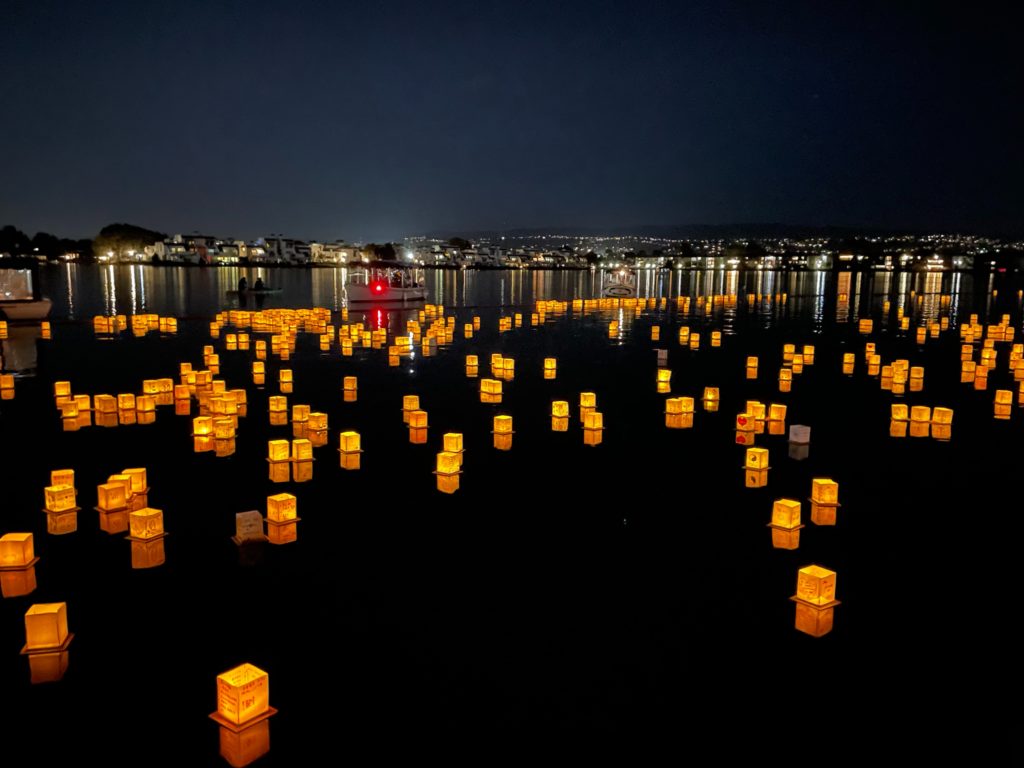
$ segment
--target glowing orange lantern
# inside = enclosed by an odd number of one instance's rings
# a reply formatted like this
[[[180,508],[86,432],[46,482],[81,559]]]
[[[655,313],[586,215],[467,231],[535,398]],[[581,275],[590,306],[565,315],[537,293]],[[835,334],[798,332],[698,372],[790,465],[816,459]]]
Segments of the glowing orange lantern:
[[[288,440],[279,439],[268,441],[268,460],[273,462],[278,461],[287,461],[290,457],[290,445]]]
[[[98,485],[98,508],[102,511],[110,511],[119,510],[125,507],[127,503],[127,485],[119,482],[115,482]]]
[[[830,479],[826,478],[814,478],[812,482],[811,499],[814,503],[839,505],[838,494],[839,487],[837,483]]]
[[[146,507],[129,513],[129,522],[130,538],[141,540],[155,539],[165,535],[162,510]]]
[[[236,729],[254,723],[277,712],[269,704],[269,678],[267,673],[251,664],[246,663],[217,676],[217,712],[210,716],[222,724]]]
[[[65,648],[74,636],[68,632],[67,611],[66,602],[33,604],[25,614],[26,644],[23,653],[33,653],[39,651],[50,651]]]
[[[34,541],[32,533],[9,533],[0,537],[0,569],[24,569],[33,566],[38,560],[34,553]]]
[[[293,522],[297,520],[297,498],[292,494],[284,493],[267,496],[267,516],[268,522],[281,523]]]
[[[1011,390],[997,390],[995,394],[994,409],[994,415],[996,419],[1007,420],[1010,418],[1013,404],[1013,394]]]

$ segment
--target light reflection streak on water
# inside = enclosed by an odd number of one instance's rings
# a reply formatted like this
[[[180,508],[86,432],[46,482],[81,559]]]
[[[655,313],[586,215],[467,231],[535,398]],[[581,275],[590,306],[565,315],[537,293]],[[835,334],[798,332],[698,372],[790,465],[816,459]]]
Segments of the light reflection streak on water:
[[[929,272],[924,275],[923,286],[920,294],[921,298],[921,310],[919,320],[923,320],[925,324],[938,321],[941,309],[942,283],[942,274],[937,272]]]
[[[738,300],[734,303],[730,302],[725,302],[722,316],[722,325],[723,335],[735,335]],[[726,296],[736,300],[738,291],[739,279],[739,270],[731,270],[725,274],[724,287],[724,292]]]
[[[892,286],[892,273],[888,271],[875,273],[872,283],[872,300],[871,307],[872,311],[880,313],[881,321],[881,325],[886,328],[889,324],[890,314],[884,311],[885,300],[888,300]]]
[[[131,304],[132,314],[139,314],[138,307],[138,302],[135,270],[134,266],[129,266],[129,297]]]
[[[813,326],[816,334],[823,331],[825,316],[825,294],[826,272],[818,270],[814,274],[814,299],[812,317]]]
[[[951,297],[949,311],[949,322],[951,327],[955,328],[959,326],[960,293],[962,288],[962,274],[953,272],[950,291]]]
[[[106,315],[113,316],[117,314],[117,304],[115,278],[114,268],[113,265],[107,265],[102,272],[103,288],[106,301]]]
[[[897,305],[898,313],[906,314],[906,306],[909,295],[910,274],[904,271],[900,276],[898,286]]]
[[[146,288],[145,273],[143,270],[142,265],[136,265],[139,275],[139,280],[141,288],[141,307],[143,312],[147,311],[147,299]]]
[[[75,303],[74,288],[76,281],[73,277],[73,269],[72,264],[68,263],[65,266],[65,271],[67,283],[67,299],[68,315],[69,319],[75,319]],[[77,271],[77,265],[73,268]]]
[[[853,294],[851,298],[851,321],[857,321],[859,316],[859,310],[860,306],[863,272],[857,272],[853,279],[854,286],[853,289]]]

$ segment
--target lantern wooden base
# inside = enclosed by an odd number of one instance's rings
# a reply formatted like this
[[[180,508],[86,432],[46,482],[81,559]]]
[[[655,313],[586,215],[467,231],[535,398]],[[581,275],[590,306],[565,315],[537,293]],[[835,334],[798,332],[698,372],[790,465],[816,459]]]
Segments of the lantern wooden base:
[[[144,543],[157,541],[165,538],[169,534],[166,532],[165,532],[149,537],[137,537],[129,535],[124,537],[126,540]]]
[[[27,563],[14,566],[0,566],[0,572],[4,572],[23,571],[35,566],[40,561],[40,556],[36,556]]]
[[[242,547],[249,544],[256,544],[265,542],[268,540],[265,534],[261,534],[258,536],[250,536],[243,539],[236,536],[230,537],[232,542],[237,546]]]
[[[64,510],[52,510],[45,507],[41,509],[43,513],[49,515],[54,514],[59,515],[71,513],[75,513],[80,512],[81,508],[77,506]]]
[[[93,507],[94,510],[102,514],[109,514],[125,512],[129,512],[130,510],[127,504],[121,507],[108,509],[98,506]]]
[[[43,648],[29,648],[27,643],[21,650],[20,654],[29,656],[47,653],[55,653],[65,651],[69,646],[75,635],[69,631],[66,638],[59,646],[55,646]]]
[[[220,725],[235,733],[239,733],[247,729],[252,726],[264,721],[277,714],[279,710],[269,705],[268,709],[264,712],[239,724],[237,724],[225,718],[218,712],[211,713],[209,717]]]

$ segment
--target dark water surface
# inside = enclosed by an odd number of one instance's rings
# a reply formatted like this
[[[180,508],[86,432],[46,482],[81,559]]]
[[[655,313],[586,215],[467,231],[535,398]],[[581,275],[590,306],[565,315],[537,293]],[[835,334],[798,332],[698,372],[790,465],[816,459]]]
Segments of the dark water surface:
[[[390,369],[384,351],[320,352],[316,335],[301,334],[292,361],[267,360],[267,387],[252,386],[250,352],[228,351],[207,327],[241,274],[234,270],[69,266],[44,270],[44,292],[54,300],[52,341],[34,340],[36,375],[19,378],[15,400],[0,402],[2,532],[34,532],[38,587],[31,595],[0,600],[0,680],[5,741],[24,741],[52,759],[89,755],[108,765],[219,765],[215,676],[248,661],[271,675],[271,749],[261,764],[310,765],[376,754],[450,755],[484,740],[476,754],[488,760],[542,734],[647,732],[671,739],[679,752],[753,750],[819,759],[848,752],[927,754],[964,742],[981,749],[1003,742],[1008,724],[977,692],[1012,684],[1005,602],[1014,594],[1021,411],[1005,422],[992,419],[994,391],[1014,386],[1004,343],[986,392],[960,383],[959,324],[975,311],[983,324],[1009,312],[1019,338],[1022,320],[1015,289],[962,275],[858,275],[746,273],[641,273],[642,296],[738,294],[705,314],[695,298],[687,317],[670,301],[667,310],[572,312],[529,325],[534,300],[590,298],[600,277],[578,272],[428,272],[431,297],[457,318],[454,343]],[[203,344],[215,344],[228,388],[246,387],[249,400],[232,457],[192,452],[191,419],[160,406],[155,424],[64,431],[52,398],[53,381],[70,380],[76,393],[141,392],[142,379],[178,376],[179,361],[201,368]],[[95,486],[124,467],[147,467],[151,506],[165,510],[165,564],[133,571],[130,542],[98,530]],[[295,371],[290,401],[328,413],[330,432],[308,483],[273,484],[267,479],[266,440],[292,437],[291,426],[270,426],[266,406],[282,366]],[[902,402],[955,408],[952,441],[889,438],[890,394],[867,374],[862,349],[871,339],[884,359],[925,366],[925,387]],[[748,399],[788,404],[787,423],[813,427],[808,459],[791,459],[785,436],[758,435],[772,458],[768,488],[745,489],[733,421]],[[62,681],[31,686],[22,617],[31,603],[66,601],[73,641]],[[806,523],[795,551],[773,549],[767,524],[776,498],[807,499],[814,476],[837,480],[842,504],[834,528]],[[838,572],[835,629],[817,640],[793,629],[796,570],[813,562]],[[281,491],[298,496],[298,541],[241,550],[231,542],[235,512],[266,508],[266,496]],[[341,271],[266,270],[265,281],[284,289],[263,307],[344,306]],[[705,386],[721,387],[720,412],[698,411],[692,430],[666,430],[653,349],[667,348],[673,394],[699,397]],[[73,534],[49,536],[41,505],[51,468],[75,468],[81,511]],[[180,316],[178,334],[97,339],[90,324],[93,314],[144,312]],[[483,405],[464,367],[465,354],[479,354],[483,377],[492,351],[516,358],[501,406]],[[467,448],[460,490],[450,497],[435,491],[434,459],[445,431],[463,431]],[[785,395],[776,386],[783,343],[815,344],[816,358]],[[607,428],[601,446],[584,447],[575,404],[581,391],[594,391]],[[402,396],[414,392],[430,415],[429,444],[410,445],[401,416]],[[338,432],[359,430],[365,452],[358,473],[339,468]],[[351,310],[350,320],[401,330],[410,313]],[[509,453],[492,448],[492,416],[513,415],[516,433]],[[567,433],[552,433],[547,415],[553,399],[569,399],[574,417]],[[919,346],[913,328],[948,316],[951,329]],[[703,333],[697,352],[677,344],[681,324]],[[359,376],[358,401],[342,402],[343,376]],[[524,326],[499,334],[498,318],[524,311]],[[760,356],[759,379],[744,378],[746,356]],[[555,381],[540,376],[546,356],[559,358]],[[840,372],[844,352],[858,355],[854,376]],[[910,332],[898,331],[897,306],[913,315]],[[483,328],[467,341],[461,329],[475,314]],[[876,322],[872,336],[858,334],[857,319]],[[785,291],[786,303],[746,298]],[[31,358],[6,342],[5,359]],[[726,333],[721,348],[709,347],[713,329]],[[621,333],[609,340],[610,319],[620,319]]]

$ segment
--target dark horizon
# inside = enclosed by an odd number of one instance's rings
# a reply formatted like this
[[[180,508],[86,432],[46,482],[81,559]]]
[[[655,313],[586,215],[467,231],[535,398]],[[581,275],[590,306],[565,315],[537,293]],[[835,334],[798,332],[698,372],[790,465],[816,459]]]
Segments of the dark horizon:
[[[756,3],[627,4],[452,3],[430,8],[400,1],[381,8],[259,3],[148,5],[113,1],[94,8],[66,2],[13,0],[0,36],[0,89],[10,110],[4,123],[5,171],[0,196],[3,223],[66,237],[92,237],[107,223],[125,221],[162,231],[255,237],[277,232],[304,239],[382,241],[435,231],[459,233],[524,229],[628,229],[632,227],[733,226],[739,222],[785,222],[795,227],[1003,234],[1020,232],[1024,66],[1014,52],[1014,24],[978,4],[955,10],[926,3],[785,3],[768,8]]]

